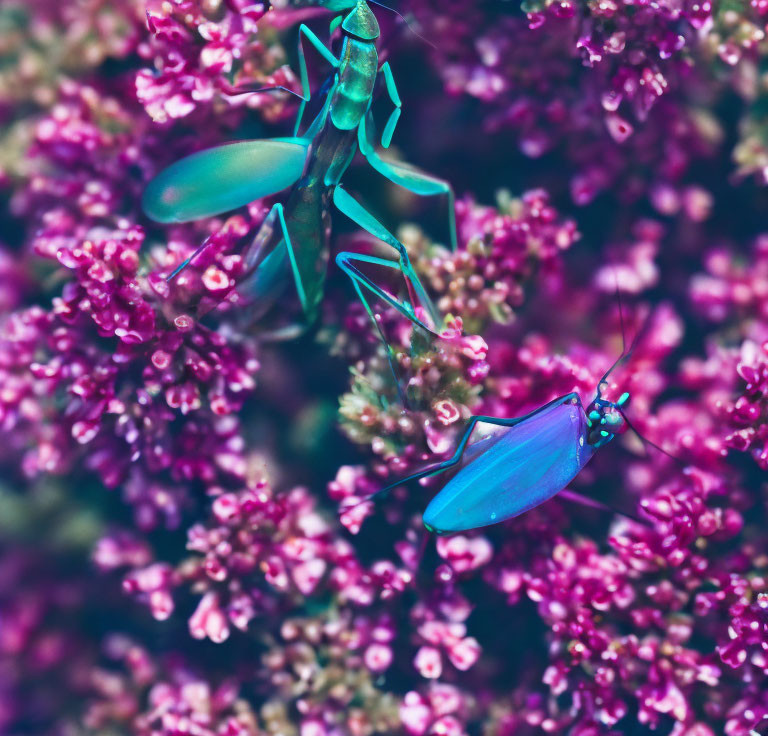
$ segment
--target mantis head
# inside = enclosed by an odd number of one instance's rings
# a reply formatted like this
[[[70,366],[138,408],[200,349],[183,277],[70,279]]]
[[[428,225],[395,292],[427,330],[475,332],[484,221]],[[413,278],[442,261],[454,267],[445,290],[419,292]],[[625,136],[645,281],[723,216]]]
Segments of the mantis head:
[[[341,19],[341,27],[344,32],[361,40],[370,41],[377,39],[380,34],[379,26],[376,18],[369,6],[367,0],[321,0],[320,5],[334,11],[349,11]]]
[[[377,39],[380,34],[379,26],[375,16],[369,6],[367,0],[274,0],[273,4],[274,8],[296,8],[313,7],[322,8],[341,15],[340,19],[334,22],[333,27],[340,23],[343,31],[352,36],[365,41],[371,41]]]

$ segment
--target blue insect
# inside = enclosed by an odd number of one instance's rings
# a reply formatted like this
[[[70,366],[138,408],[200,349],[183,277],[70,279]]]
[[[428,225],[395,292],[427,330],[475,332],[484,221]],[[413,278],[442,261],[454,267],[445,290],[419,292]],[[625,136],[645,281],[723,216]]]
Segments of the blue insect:
[[[438,474],[460,465],[460,469],[431,500],[423,514],[423,521],[428,530],[440,534],[449,534],[479,528],[509,520],[560,494],[590,506],[607,509],[603,504],[564,489],[581,471],[599,449],[629,428],[650,445],[665,454],[670,454],[641,436],[626,417],[624,410],[631,397],[627,391],[615,402],[602,397],[610,374],[630,357],[634,345],[624,351],[598,382],[595,396],[586,411],[577,393],[566,394],[521,417],[501,418],[472,415],[453,455],[382,489],[366,500],[383,497],[396,487],[414,480]],[[494,425],[504,429],[470,444],[470,438],[478,424]]]
[[[448,196],[450,240],[455,249],[454,195],[449,184],[403,164],[383,160],[376,151],[371,106],[377,81],[381,79],[394,107],[379,141],[387,149],[403,108],[388,61],[379,66],[376,42],[380,34],[376,18],[365,0],[301,0],[290,5],[322,7],[340,14],[331,22],[331,31],[341,28],[342,44],[338,58],[305,24],[299,27],[299,57],[302,94],[293,137],[235,142],[193,154],[168,167],[147,186],[142,203],[147,216],[162,223],[183,222],[220,214],[291,187],[285,202],[275,203],[244,257],[245,273],[237,288],[245,303],[252,304],[251,319],[276,305],[282,311],[286,291],[293,283],[301,308],[301,324],[283,330],[282,337],[292,336],[315,320],[323,292],[329,254],[330,212],[332,205],[372,235],[395,248],[397,261],[348,252],[338,254],[337,263],[351,278],[358,295],[378,329],[378,324],[368,299],[371,293],[426,329],[433,329],[416,318],[414,305],[419,302],[435,325],[440,319],[411,264],[405,246],[340,184],[358,149],[373,169],[394,183],[420,196]],[[305,106],[311,97],[303,45],[305,38],[333,68],[322,108],[305,133],[299,134]],[[363,262],[401,271],[409,288],[409,301],[401,302],[379,286],[358,268]],[[191,262],[195,253],[168,277],[172,279]],[[241,91],[266,91],[258,88]]]

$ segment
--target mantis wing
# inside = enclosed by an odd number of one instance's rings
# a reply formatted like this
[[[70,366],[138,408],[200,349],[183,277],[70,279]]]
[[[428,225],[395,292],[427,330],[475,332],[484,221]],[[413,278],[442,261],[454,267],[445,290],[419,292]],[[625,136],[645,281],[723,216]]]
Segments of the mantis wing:
[[[431,501],[423,515],[424,522],[430,528],[443,534],[473,529],[500,522],[518,515],[544,502],[565,488],[591,458],[595,450],[587,441],[587,420],[581,403],[558,403],[532,415],[488,440],[470,457],[471,461],[454,476]]]
[[[303,173],[310,140],[301,138],[286,138],[235,142],[205,150],[186,157],[168,167],[150,182],[144,193],[142,204],[145,213],[152,219],[162,223],[185,222],[215,215],[235,209],[257,199],[276,193],[294,184]]]

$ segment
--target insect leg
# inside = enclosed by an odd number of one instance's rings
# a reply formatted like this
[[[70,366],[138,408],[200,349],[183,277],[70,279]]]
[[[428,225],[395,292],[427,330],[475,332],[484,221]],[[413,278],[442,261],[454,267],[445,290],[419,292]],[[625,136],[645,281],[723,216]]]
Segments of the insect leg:
[[[455,196],[451,185],[445,181],[400,163],[386,161],[378,155],[368,141],[365,126],[365,121],[361,121],[358,134],[360,149],[372,167],[387,179],[413,193],[420,196],[446,195],[448,200],[448,221],[451,249],[455,251],[457,247],[457,240],[455,214]]]
[[[267,216],[268,218],[276,215],[280,224],[283,239],[288,255],[300,303],[305,314],[309,311],[307,303],[306,292],[298,266],[294,250],[286,220],[285,221],[284,210],[282,203],[276,203],[272,208]]]
[[[399,253],[399,267],[405,278],[409,289],[413,288],[420,303],[425,309],[436,328],[441,324],[442,318],[423,286],[418,276],[412,266],[405,246],[393,235],[365,208],[347,192],[342,186],[337,185],[333,195],[334,203],[339,210],[372,235],[394,248]]]
[[[283,203],[275,203],[264,219],[245,258],[245,270],[249,275],[239,284],[239,288],[257,295],[261,295],[270,290],[275,282],[284,272],[284,266],[279,265],[284,255],[277,251],[284,244],[300,304],[305,315],[309,313],[306,291],[296,257],[292,240],[284,212]],[[275,233],[275,221],[279,223],[279,233]]]
[[[375,296],[391,306],[421,328],[433,334],[432,329],[419,320],[409,303],[403,304],[376,284],[372,279],[358,269],[355,262],[369,263],[394,269],[401,270],[400,266],[397,262],[389,260],[352,252],[341,252],[336,257],[336,263],[352,280],[357,295],[374,324],[387,351],[387,356],[389,364],[398,393],[401,404],[407,407],[407,398],[402,388],[395,366],[396,357],[393,349],[385,336],[375,312],[366,297],[363,287]]]
[[[166,277],[166,282],[170,283],[173,280],[184,270],[189,266],[193,259],[197,257],[201,253],[209,246],[211,240],[206,239],[193,253],[174,269],[170,275]]]
[[[433,334],[434,330],[421,321],[415,313],[413,307],[407,303],[402,303],[379,286],[368,276],[358,269],[355,263],[360,262],[368,263],[402,271],[398,263],[390,260],[353,252],[341,252],[336,257],[336,263],[352,280],[356,290],[362,302],[378,329],[380,328],[374,312],[370,306],[360,287],[364,287],[375,296],[391,306],[421,328]],[[386,341],[382,334],[382,339]]]
[[[338,68],[340,62],[326,46],[322,42],[311,29],[308,28],[305,24],[301,24],[299,28],[298,55],[299,55],[300,77],[303,94],[294,129],[294,136],[298,134],[305,107],[307,102],[311,98],[311,93],[304,50],[302,40],[303,35],[333,68]]]
[[[610,505],[601,502],[579,493],[566,488],[559,493],[558,496],[574,503],[576,503],[588,508],[596,509],[605,513],[621,515],[634,522],[645,526],[649,526],[648,522],[629,512],[621,510]]]
[[[384,76],[387,92],[391,100],[395,107],[388,120],[381,138],[381,144],[386,150],[389,146],[402,111],[402,104],[391,69],[388,61],[383,64],[379,70]]]

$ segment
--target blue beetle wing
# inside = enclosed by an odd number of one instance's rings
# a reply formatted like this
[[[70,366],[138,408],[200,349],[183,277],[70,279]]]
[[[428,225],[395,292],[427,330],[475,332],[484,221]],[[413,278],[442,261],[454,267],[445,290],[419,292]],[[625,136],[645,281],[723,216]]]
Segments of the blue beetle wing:
[[[460,470],[431,501],[423,515],[424,523],[431,529],[440,533],[451,533],[482,527],[512,518],[544,502],[565,488],[591,458],[595,450],[587,441],[588,423],[581,403],[569,401],[548,407],[493,437],[482,441],[485,451],[470,453],[471,461]]]
[[[303,138],[242,141],[226,144],[192,154],[169,166],[150,182],[144,193],[142,204],[145,213],[153,220],[164,223],[189,221],[220,214],[237,208],[262,197],[276,193],[294,184],[303,173],[310,141]]]

